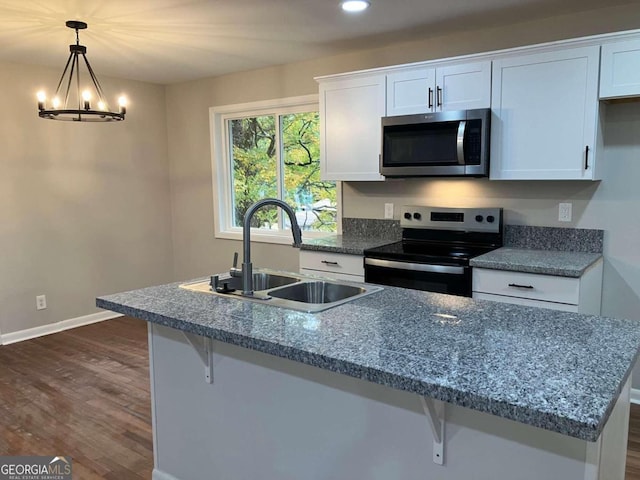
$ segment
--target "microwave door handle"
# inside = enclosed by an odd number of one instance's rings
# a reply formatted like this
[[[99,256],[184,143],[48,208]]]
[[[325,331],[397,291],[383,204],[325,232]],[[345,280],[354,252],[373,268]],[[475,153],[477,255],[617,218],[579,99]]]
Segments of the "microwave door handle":
[[[458,128],[457,139],[457,156],[458,162],[461,166],[465,164],[464,153],[464,140],[466,128],[466,121],[460,121]]]

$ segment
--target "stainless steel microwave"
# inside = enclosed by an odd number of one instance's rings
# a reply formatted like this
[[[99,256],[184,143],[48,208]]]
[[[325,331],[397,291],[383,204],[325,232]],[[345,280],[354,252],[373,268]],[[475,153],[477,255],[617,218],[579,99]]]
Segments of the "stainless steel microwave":
[[[380,157],[380,174],[389,177],[428,176],[463,176],[486,177],[489,172],[489,154],[491,109],[470,110],[430,113],[382,118],[382,153]]]

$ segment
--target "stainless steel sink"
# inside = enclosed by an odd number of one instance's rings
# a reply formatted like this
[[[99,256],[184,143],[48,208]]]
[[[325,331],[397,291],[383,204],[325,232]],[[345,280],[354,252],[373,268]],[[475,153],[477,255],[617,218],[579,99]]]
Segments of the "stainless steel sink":
[[[331,303],[343,300],[366,292],[366,288],[326,281],[307,281],[269,292],[270,296],[287,300],[304,303],[323,304]]]
[[[300,277],[291,275],[286,275],[278,273],[257,272],[253,274],[253,284],[255,292],[283,286],[298,282],[300,281]],[[229,277],[219,277],[220,284],[227,283],[229,288],[238,290],[242,290],[242,277]]]
[[[254,294],[250,296],[242,295],[242,278],[225,275],[219,275],[219,286],[226,285],[227,290],[236,289],[232,291],[224,292],[212,290],[209,280],[179,285],[183,289],[222,296],[295,310],[309,312],[317,312],[325,310],[382,290],[382,287],[366,284],[352,283],[321,279],[288,273],[263,270],[254,273]]]

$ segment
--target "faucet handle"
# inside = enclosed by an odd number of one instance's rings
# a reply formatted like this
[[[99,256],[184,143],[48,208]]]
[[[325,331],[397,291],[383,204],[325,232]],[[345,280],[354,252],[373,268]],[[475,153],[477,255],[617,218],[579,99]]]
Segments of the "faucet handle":
[[[242,274],[242,269],[238,269],[237,267],[238,259],[238,253],[234,251],[233,264],[230,270],[230,275],[233,277],[240,277]]]

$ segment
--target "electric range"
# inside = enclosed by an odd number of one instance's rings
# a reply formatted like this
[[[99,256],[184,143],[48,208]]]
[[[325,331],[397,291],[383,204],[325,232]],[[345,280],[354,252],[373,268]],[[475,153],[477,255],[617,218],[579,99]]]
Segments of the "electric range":
[[[402,206],[401,213],[402,240],[396,242],[364,250],[365,282],[472,297],[472,277],[469,259],[503,246],[503,208],[446,208],[422,206]]]

